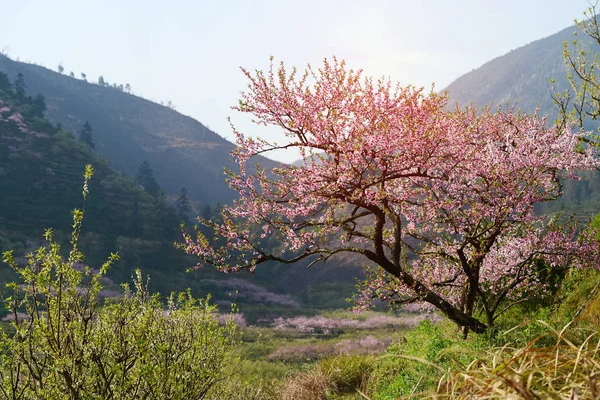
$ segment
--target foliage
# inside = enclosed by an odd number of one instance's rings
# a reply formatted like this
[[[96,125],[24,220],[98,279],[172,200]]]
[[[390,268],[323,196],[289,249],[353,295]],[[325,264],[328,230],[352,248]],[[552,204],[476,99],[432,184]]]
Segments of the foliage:
[[[200,220],[214,231],[218,242],[198,231],[196,240],[186,234],[187,251],[224,272],[256,269],[258,265],[272,261],[287,264],[303,260],[326,261],[338,253],[353,253],[380,267],[369,274],[357,299],[359,309],[368,307],[374,298],[392,303],[421,302],[436,307],[457,324],[478,333],[486,331],[506,309],[528,298],[547,295],[554,271],[575,266],[597,266],[597,244],[589,232],[577,237],[577,220],[562,221],[534,214],[534,205],[556,199],[561,193],[560,179],[576,179],[575,171],[592,169],[600,165],[592,148],[579,152],[576,144],[584,134],[547,126],[545,120],[509,109],[496,112],[484,108],[480,113],[472,106],[462,110],[446,111],[447,98],[409,87],[394,86],[386,80],[363,79],[361,71],[347,70],[343,61],[326,62],[317,72],[310,68],[298,79],[294,68],[289,74],[283,66],[253,74],[243,69],[251,84],[235,109],[255,115],[258,124],[278,126],[287,134],[288,143],[279,145],[244,136],[236,131],[238,148],[233,154],[240,167],[240,174],[230,173],[230,185],[241,194],[235,205],[224,207],[223,223]],[[276,149],[298,148],[305,158],[301,165],[249,171],[250,158]],[[274,240],[280,244],[276,249],[266,245]]]
[[[21,281],[9,284],[11,295],[5,300],[12,313],[14,336],[3,334],[0,340],[0,398],[9,399],[201,399],[225,377],[226,367],[234,360],[232,352],[236,338],[235,326],[230,322],[220,327],[214,315],[216,309],[205,300],[196,300],[188,293],[173,294],[166,300],[166,308],[158,295],[151,295],[138,270],[132,291],[126,284],[124,299],[101,306],[99,295],[102,286],[100,281],[110,266],[118,257],[113,253],[97,272],[82,264],[84,257],[78,246],[84,214],[84,208],[73,210],[73,229],[68,259],[63,258],[50,230],[45,233],[47,244],[28,255],[27,265],[20,267],[9,250],[3,253],[3,260],[17,272]],[[83,194],[85,208],[92,168],[87,166]]]

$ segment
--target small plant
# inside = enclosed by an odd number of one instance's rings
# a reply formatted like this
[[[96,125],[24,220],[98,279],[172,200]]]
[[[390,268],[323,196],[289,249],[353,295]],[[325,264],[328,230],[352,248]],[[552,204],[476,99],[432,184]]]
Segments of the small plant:
[[[3,253],[3,261],[14,269],[22,282],[7,285],[11,292],[4,300],[13,317],[14,335],[10,336],[4,331],[0,337],[0,399],[73,399],[203,399],[226,375],[226,368],[233,359],[233,345],[236,339],[236,329],[232,321],[220,327],[216,318],[216,309],[205,300],[194,299],[189,292],[172,294],[164,304],[158,295],[151,295],[139,271],[135,276],[133,290],[124,284],[124,299],[100,305],[101,278],[118,256],[113,253],[97,272],[89,268],[75,268],[85,260],[78,247],[88,189],[88,183],[94,172],[89,164],[85,169],[82,210],[73,210],[73,229],[69,256],[64,259],[50,229],[45,232],[46,245],[27,256],[27,266],[18,265],[11,250]]]

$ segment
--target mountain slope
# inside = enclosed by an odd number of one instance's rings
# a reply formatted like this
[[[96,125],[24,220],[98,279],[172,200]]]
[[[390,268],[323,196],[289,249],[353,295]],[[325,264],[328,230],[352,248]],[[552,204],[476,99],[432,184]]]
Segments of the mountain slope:
[[[558,116],[558,109],[551,98],[551,80],[555,79],[556,89],[561,91],[569,88],[563,56],[564,42],[571,43],[574,38],[574,33],[578,31],[578,37],[587,44],[590,40],[575,27],[574,25],[555,34],[533,42],[494,59],[474,70],[458,78],[445,89],[449,94],[451,103],[464,106],[472,102],[479,106],[513,105],[528,113],[533,113],[539,107],[540,115],[549,115],[549,124]],[[580,215],[592,216],[600,212],[600,171],[583,173],[581,181],[570,181],[565,183],[563,196],[558,200],[540,205],[537,211],[545,213],[564,211],[569,213],[576,212]],[[587,120],[584,125],[587,130],[595,130],[599,126],[597,121]],[[592,54],[600,52],[599,45],[591,46]]]
[[[262,278],[245,274],[230,282],[226,277],[210,267],[189,275],[186,270],[198,261],[173,246],[173,241],[181,241],[180,222],[187,218],[168,205],[160,190],[155,193],[145,190],[130,178],[114,171],[102,157],[92,151],[88,145],[77,141],[68,132],[58,128],[43,118],[43,96],[30,97],[19,93],[15,84],[11,84],[4,73],[0,72],[0,253],[12,249],[20,260],[29,251],[39,246],[43,231],[51,227],[58,242],[68,244],[72,227],[71,210],[82,207],[81,187],[86,163],[93,166],[95,173],[89,184],[89,194],[85,205],[86,213],[78,247],[86,254],[85,263],[97,268],[111,252],[118,252],[120,260],[111,267],[105,287],[114,294],[119,291],[116,283],[130,281],[133,271],[138,268],[151,276],[150,284],[153,291],[159,291],[165,294],[190,288],[196,296],[205,296],[210,292],[216,302],[231,302],[231,293],[239,292],[238,304],[261,304],[269,306],[297,307],[298,303],[282,293],[277,281],[279,276],[266,273]],[[0,286],[15,278],[8,267],[0,261]],[[204,213],[214,214],[216,210],[204,207]]]
[[[494,59],[455,80],[446,89],[449,93],[452,102],[458,102],[462,107],[472,102],[479,106],[503,104],[508,103],[512,105],[516,102],[518,107],[527,112],[533,112],[539,106],[542,114],[556,115],[556,111],[550,95],[551,79],[555,79],[557,89],[562,90],[568,88],[563,57],[563,42],[572,42],[574,33],[578,30],[575,25],[550,36],[533,42]],[[594,51],[600,50],[594,47]]]
[[[74,133],[80,130],[86,120],[92,125],[97,151],[107,159],[112,167],[133,177],[142,162],[147,159],[154,170],[158,183],[167,193],[176,194],[185,186],[191,198],[205,204],[231,201],[236,194],[226,185],[223,167],[234,169],[229,153],[235,146],[200,123],[171,109],[111,87],[104,87],[66,76],[40,66],[14,61],[0,54],[0,71],[6,72],[12,82],[20,72],[25,75],[28,93],[41,93],[46,97],[47,105],[46,117],[53,123],[60,123],[62,127]],[[264,167],[271,167],[277,163],[258,156],[256,161]]]

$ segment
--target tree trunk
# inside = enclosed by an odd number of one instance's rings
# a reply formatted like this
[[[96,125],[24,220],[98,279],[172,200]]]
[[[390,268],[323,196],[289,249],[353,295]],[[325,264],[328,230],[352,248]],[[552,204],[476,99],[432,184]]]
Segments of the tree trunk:
[[[456,307],[451,304],[442,297],[431,290],[407,273],[403,271],[398,277],[406,284],[412,288],[420,296],[422,300],[431,304],[441,311],[451,320],[460,326],[468,329],[476,333],[481,334],[487,330],[487,325]]]

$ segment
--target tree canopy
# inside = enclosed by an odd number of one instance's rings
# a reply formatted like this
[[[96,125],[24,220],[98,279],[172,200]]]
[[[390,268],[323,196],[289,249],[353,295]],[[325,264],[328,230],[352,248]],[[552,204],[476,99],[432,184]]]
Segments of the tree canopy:
[[[578,139],[584,134],[548,126],[545,119],[526,115],[511,109],[494,111],[472,107],[447,111],[447,97],[412,87],[394,86],[389,80],[364,78],[361,70],[347,69],[344,62],[333,59],[316,71],[309,66],[301,77],[294,68],[289,73],[283,65],[254,73],[242,69],[250,84],[235,110],[252,114],[259,125],[275,125],[286,133],[287,143],[277,144],[245,136],[234,129],[239,147],[232,153],[240,168],[240,173],[230,173],[230,184],[241,196],[234,204],[223,208],[223,223],[201,221],[212,228],[221,242],[208,239],[198,231],[196,240],[186,234],[187,251],[224,272],[253,269],[266,262],[294,263],[301,260],[326,261],[338,253],[355,253],[374,266],[356,298],[358,308],[366,308],[374,298],[394,303],[421,302],[437,308],[467,331],[484,332],[503,310],[521,299],[541,294],[549,288],[549,275],[558,268],[598,266],[598,248],[590,233],[577,236],[578,224],[574,219],[567,223],[533,213],[535,204],[557,198],[561,193],[560,179],[576,179],[575,172],[599,166],[593,148],[577,151]],[[305,159],[300,167],[283,165],[270,171],[251,167],[251,156],[275,150],[298,148]],[[282,243],[278,248],[266,250],[269,239]]]

